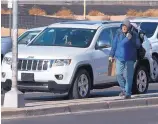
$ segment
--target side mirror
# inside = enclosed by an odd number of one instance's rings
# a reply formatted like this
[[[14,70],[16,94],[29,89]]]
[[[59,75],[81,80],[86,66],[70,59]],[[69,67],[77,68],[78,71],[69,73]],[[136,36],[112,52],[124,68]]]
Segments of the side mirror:
[[[99,49],[105,48],[109,48],[110,46],[111,45],[107,44],[109,42],[103,41],[98,41],[97,44],[96,48]]]

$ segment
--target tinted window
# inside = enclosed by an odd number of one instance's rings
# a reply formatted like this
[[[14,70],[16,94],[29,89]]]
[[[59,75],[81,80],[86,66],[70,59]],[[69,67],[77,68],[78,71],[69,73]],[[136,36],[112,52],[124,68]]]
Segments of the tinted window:
[[[133,22],[136,23],[138,27],[140,26],[140,22]]]
[[[30,45],[34,45],[47,46],[58,46],[75,47],[79,47],[84,48],[89,46],[95,34],[96,30],[92,29],[88,29],[66,28],[48,28],[44,30]]]
[[[153,36],[158,25],[158,23],[150,22],[142,22],[140,26],[141,29],[143,29],[141,30],[145,32],[147,37],[149,38]]]
[[[107,45],[111,45],[112,41],[112,33],[110,29],[104,29],[101,33],[98,40],[99,41],[105,42]]]
[[[28,31],[26,32],[19,37],[18,40],[18,44],[27,44],[29,40],[31,40],[41,31]]]
[[[118,27],[113,27],[111,28],[112,34],[112,40],[114,40],[114,38],[118,29],[120,28]]]

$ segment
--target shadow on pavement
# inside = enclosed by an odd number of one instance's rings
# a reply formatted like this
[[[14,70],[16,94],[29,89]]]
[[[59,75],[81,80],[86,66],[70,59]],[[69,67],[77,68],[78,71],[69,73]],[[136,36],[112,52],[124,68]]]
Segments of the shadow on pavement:
[[[62,95],[58,95],[46,96],[39,96],[41,95],[34,97],[26,97],[25,100],[26,103],[34,102],[47,101],[58,101],[69,100],[68,97],[68,95],[66,94]],[[106,97],[118,96],[119,92],[120,91],[106,91],[104,92],[92,92],[90,96],[90,98],[93,98]]]
[[[68,95],[66,94],[62,94],[61,96],[61,94],[45,93],[26,93],[25,96],[25,102],[27,103],[47,101],[59,101],[68,100]],[[119,87],[115,87],[106,89],[99,90],[95,90],[91,91],[91,93],[90,98],[108,97],[117,96],[118,96],[120,92]],[[149,89],[147,93],[158,93],[158,86],[157,84],[153,84],[149,86]],[[140,97],[139,95],[138,97]]]

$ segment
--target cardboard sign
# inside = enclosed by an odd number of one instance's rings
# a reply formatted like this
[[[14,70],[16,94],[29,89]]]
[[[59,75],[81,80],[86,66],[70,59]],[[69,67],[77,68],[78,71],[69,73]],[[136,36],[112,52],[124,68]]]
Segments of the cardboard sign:
[[[113,61],[109,61],[108,70],[108,76],[116,76],[116,64],[115,60],[111,60]]]

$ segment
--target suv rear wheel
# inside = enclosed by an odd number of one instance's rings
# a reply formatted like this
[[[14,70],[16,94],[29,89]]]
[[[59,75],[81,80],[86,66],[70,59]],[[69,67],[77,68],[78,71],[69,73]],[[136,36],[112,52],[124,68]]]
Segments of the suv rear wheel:
[[[153,81],[157,81],[158,79],[158,58],[155,56],[151,57],[153,58],[153,74],[154,78]]]
[[[133,85],[133,89],[132,90],[133,94],[142,94],[147,92],[149,83],[148,80],[148,74],[147,70],[144,66],[138,65],[139,66],[135,72]]]
[[[69,97],[73,99],[78,99],[87,98],[89,95],[90,94],[91,80],[89,73],[84,69],[80,69],[77,73],[74,79],[74,83],[69,93]]]

